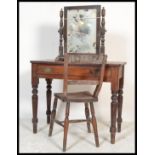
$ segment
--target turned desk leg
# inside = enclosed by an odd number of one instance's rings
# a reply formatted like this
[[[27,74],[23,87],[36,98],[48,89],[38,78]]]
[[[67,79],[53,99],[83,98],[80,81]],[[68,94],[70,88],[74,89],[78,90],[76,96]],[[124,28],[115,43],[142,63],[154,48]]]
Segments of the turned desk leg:
[[[38,97],[37,93],[38,95],[38,91],[37,88],[38,90],[39,79],[36,73],[37,67],[37,65],[36,64],[32,64],[32,78],[31,76],[32,80],[31,78],[32,82],[31,80],[32,84],[32,117],[33,129],[33,133],[37,133],[37,126],[38,120],[37,116],[38,108]]]
[[[112,98],[111,107],[111,125],[110,129],[111,135],[111,143],[114,144],[115,142],[116,127],[116,122],[117,108],[118,101],[117,96],[117,91],[112,91],[112,95],[111,100]]]
[[[49,125],[50,121],[51,107],[51,100],[52,94],[51,87],[52,79],[46,79],[47,85],[46,97],[47,99],[47,112],[46,110],[47,118],[47,122]]]
[[[122,112],[123,98],[123,91],[124,77],[124,68],[123,66],[122,73],[123,71],[122,75],[123,75],[121,79],[120,78],[119,83],[118,98],[118,110],[117,125],[117,131],[120,132],[121,132],[121,128],[122,118]]]
[[[121,85],[118,92],[118,112],[117,125],[117,131],[120,132],[121,132],[121,128],[122,118],[122,111],[123,97],[123,92],[122,87],[124,86]],[[121,78],[120,82],[123,83],[121,82],[122,80]]]
[[[34,85],[31,86],[33,87],[32,94],[33,94],[32,97],[32,110],[33,116],[32,120],[33,126],[33,133],[37,133],[37,124],[38,120],[37,116],[38,104],[38,94],[37,96],[38,91],[37,88],[38,88],[38,84]]]

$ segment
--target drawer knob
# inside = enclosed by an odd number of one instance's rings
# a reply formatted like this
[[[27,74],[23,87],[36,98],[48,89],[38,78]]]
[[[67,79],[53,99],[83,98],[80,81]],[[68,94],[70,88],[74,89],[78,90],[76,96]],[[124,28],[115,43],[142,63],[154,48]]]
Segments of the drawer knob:
[[[45,68],[44,71],[46,73],[52,73],[52,68]]]

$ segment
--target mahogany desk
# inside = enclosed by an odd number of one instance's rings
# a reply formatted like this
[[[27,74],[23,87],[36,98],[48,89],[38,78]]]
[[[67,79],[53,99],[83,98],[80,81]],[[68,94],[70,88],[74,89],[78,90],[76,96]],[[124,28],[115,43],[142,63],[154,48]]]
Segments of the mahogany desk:
[[[38,106],[38,90],[37,90],[39,82],[39,78],[45,78],[47,83],[47,90],[46,94],[47,100],[47,112],[46,110],[47,118],[47,123],[51,122],[50,121],[51,107],[51,96],[52,98],[51,84],[53,79],[63,79],[63,69],[64,65],[62,61],[46,60],[44,60],[39,61],[31,61],[32,67],[32,110],[33,116],[32,120],[33,126],[33,133],[37,133],[37,124],[38,120],[37,116]],[[115,143],[116,125],[117,122],[117,131],[119,132],[121,131],[121,127],[122,117],[121,118],[122,113],[123,95],[123,91],[124,71],[124,67],[126,63],[124,62],[107,62],[105,69],[105,70],[104,82],[110,82],[111,84],[111,94],[112,92],[111,100],[112,98],[111,107],[111,124],[110,128],[111,136],[111,143],[113,144]],[[72,79],[91,79],[91,74],[94,74],[91,72],[91,68],[96,66],[92,65],[87,66],[85,65],[78,64],[76,65],[71,65],[70,69],[71,75],[69,72],[69,78]],[[88,71],[88,75],[83,77],[80,76],[80,68],[85,66]]]

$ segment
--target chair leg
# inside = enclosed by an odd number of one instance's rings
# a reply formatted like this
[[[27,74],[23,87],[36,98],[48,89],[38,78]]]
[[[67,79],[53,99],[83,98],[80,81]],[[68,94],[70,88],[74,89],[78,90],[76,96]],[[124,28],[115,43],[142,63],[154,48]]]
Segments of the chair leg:
[[[53,127],[55,120],[56,111],[57,105],[57,100],[58,100],[56,96],[54,99],[53,109],[51,114],[51,118],[49,130],[49,136],[51,136],[52,135]]]
[[[66,150],[67,136],[69,123],[69,114],[70,106],[70,102],[67,102],[66,107],[65,117],[64,124],[64,133],[63,146],[63,151],[67,151]]]
[[[85,114],[87,122],[87,127],[88,133],[91,133],[90,124],[89,119],[90,121],[89,112],[88,103],[85,103]]]
[[[95,139],[96,147],[99,147],[99,142],[98,135],[97,124],[95,114],[94,105],[93,107],[93,102],[90,102],[90,106],[92,118],[92,127],[93,125]]]

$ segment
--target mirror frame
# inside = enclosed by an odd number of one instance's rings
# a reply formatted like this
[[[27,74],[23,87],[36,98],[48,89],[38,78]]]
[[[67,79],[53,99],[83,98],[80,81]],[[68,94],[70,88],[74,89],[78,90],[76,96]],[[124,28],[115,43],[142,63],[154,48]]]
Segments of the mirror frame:
[[[70,6],[64,7],[64,33],[63,31],[64,39],[64,53],[67,52],[67,11],[71,10],[84,9],[96,9],[96,54],[99,54],[100,52],[100,30],[101,30],[100,26],[101,10],[101,5],[88,5],[84,6]]]

